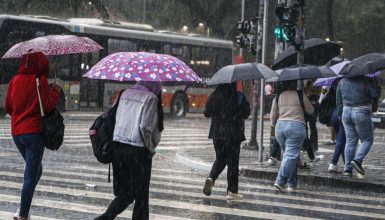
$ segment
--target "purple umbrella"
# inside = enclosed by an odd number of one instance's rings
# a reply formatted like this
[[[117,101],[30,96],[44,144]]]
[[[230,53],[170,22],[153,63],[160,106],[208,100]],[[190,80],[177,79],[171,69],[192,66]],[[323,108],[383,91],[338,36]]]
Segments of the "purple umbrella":
[[[334,77],[324,78],[320,78],[315,81],[313,85],[313,86],[320,87],[325,86],[329,86],[333,83],[336,78],[342,77],[344,76],[340,75],[339,74],[344,66],[349,63],[351,62],[347,60],[346,60],[332,66],[329,68],[337,75]],[[371,77],[375,77],[381,74],[380,70],[376,72],[371,74],[367,74],[366,76]]]
[[[108,55],[96,64],[85,74],[82,76],[92,79],[98,79],[120,81],[173,81],[194,82],[192,81],[200,82],[202,81],[198,75],[182,61],[170,55],[150,53],[146,52],[121,52]]]
[[[324,78],[320,78],[315,81],[313,85],[314,86],[319,87],[326,86],[330,86],[334,81],[337,77],[342,77],[337,75],[339,74],[339,73],[346,64],[350,62],[351,61],[346,60],[329,67],[336,75],[335,77]]]

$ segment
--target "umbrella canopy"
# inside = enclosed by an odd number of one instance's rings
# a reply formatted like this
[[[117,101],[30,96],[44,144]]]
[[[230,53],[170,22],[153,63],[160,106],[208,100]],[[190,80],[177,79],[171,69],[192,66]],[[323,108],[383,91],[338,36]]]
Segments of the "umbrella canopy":
[[[360,76],[374,73],[381,70],[385,69],[385,53],[370,53],[352,60],[349,64],[345,65],[339,74],[348,77]]]
[[[269,78],[274,77],[279,75],[277,73],[266,66],[262,64],[252,63],[242,63],[244,64],[230,65],[226,66],[217,71],[214,75],[207,83],[207,85],[212,85],[225,84],[235,82],[242,80],[257,80],[263,78]]]
[[[92,52],[97,51],[104,48],[94,41],[86,37],[81,37],[73,35],[47,35],[19,43],[11,47],[5,54],[2,58],[19,58],[24,54],[38,52],[42,52],[46,55],[58,55],[71,54]]]
[[[337,75],[329,68],[325,66],[317,67],[318,66],[308,65],[302,65],[300,66],[295,66],[278,70],[276,71],[279,75],[278,77],[274,77],[267,80],[267,82],[284,81],[294,80],[311,79],[319,78],[332,77]]]
[[[92,79],[98,79],[118,81],[169,81],[198,82],[202,81],[198,75],[182,61],[170,55],[150,53],[146,52],[120,52],[111,54],[101,60],[96,64],[86,73],[82,76]]]
[[[334,62],[335,64],[329,67],[335,74],[335,76],[326,78],[319,78],[314,82],[313,86],[319,87],[324,86],[329,86],[333,83],[336,78],[341,77],[339,74],[342,69],[346,64],[350,63],[350,61],[346,59],[340,60],[338,63]],[[330,63],[332,62],[327,62]]]
[[[305,40],[304,45],[304,54],[305,58],[304,63],[314,65],[323,65],[329,61],[334,57],[340,54],[341,45],[334,42],[328,41],[318,38],[313,38],[311,39]],[[294,46],[291,46],[281,52],[275,60],[272,67],[273,70],[281,69],[283,68],[292,66],[297,64],[297,52]]]

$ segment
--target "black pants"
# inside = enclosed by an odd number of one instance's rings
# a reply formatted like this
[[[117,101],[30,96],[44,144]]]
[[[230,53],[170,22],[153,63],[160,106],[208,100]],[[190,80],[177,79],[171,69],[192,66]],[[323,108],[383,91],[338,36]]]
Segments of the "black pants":
[[[314,117],[309,117],[309,122],[308,120],[310,132],[310,141],[313,152],[319,151],[318,150],[318,131],[316,125],[317,120],[317,116],[312,116]]]
[[[112,167],[113,165],[113,186],[115,198],[111,203],[105,213],[96,219],[99,220],[111,220],[121,213],[134,201],[135,201],[132,218],[134,220],[149,220],[149,189],[151,174],[152,158],[147,149],[120,143],[116,143],[114,147]]]
[[[227,178],[228,186],[227,190],[234,193],[238,193],[238,187],[239,167],[240,141],[236,140],[220,140],[214,139],[213,142],[216,154],[216,160],[215,160],[210,173],[209,176],[211,178],[215,181],[227,165]]]

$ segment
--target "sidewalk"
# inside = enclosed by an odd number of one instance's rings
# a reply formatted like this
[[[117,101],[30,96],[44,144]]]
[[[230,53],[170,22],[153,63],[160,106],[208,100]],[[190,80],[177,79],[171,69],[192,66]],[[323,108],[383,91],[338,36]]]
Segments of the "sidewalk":
[[[323,140],[320,140],[319,150],[318,155],[323,155],[324,157],[321,161],[317,162],[316,165],[307,169],[298,169],[298,179],[299,185],[304,184],[320,184],[335,187],[347,187],[359,190],[368,190],[378,192],[385,192],[385,153],[381,143],[376,143],[372,148],[365,160],[364,167],[366,174],[364,178],[357,177],[357,172],[353,171],[353,177],[347,177],[342,175],[342,172],[338,174],[329,173],[327,170],[333,154],[334,146],[330,146],[322,145]],[[240,174],[246,177],[258,178],[270,181],[272,185],[279,169],[279,164],[275,166],[271,166],[267,165],[268,153],[268,145],[266,144],[262,163],[257,161],[258,159],[258,151],[247,149],[241,149],[240,162]],[[183,150],[177,153],[176,159],[180,162],[191,167],[209,172],[215,157],[214,149],[209,147],[204,149],[195,149]],[[309,163],[307,155],[305,152],[301,153],[303,158]],[[342,160],[340,160],[338,166],[339,170],[343,170]]]

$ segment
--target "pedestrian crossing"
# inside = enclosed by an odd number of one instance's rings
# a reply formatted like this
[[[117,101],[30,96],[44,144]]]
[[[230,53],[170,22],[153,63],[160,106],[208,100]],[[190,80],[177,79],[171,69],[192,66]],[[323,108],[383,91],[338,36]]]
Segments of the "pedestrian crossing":
[[[207,139],[208,127],[200,126],[195,127],[188,124],[181,124],[177,121],[166,120],[159,153],[154,157],[150,191],[150,219],[171,220],[203,219],[208,220],[224,219],[228,220],[247,219],[385,219],[385,201],[380,195],[361,192],[354,194],[345,190],[337,191],[306,186],[300,188],[294,193],[279,193],[272,187],[272,183],[256,179],[240,178],[240,192],[245,196],[242,201],[230,202],[226,201],[226,177],[225,173],[216,181],[211,197],[203,195],[202,190],[206,174],[194,171],[175,162],[173,157],[180,148],[189,149],[212,148],[212,141]],[[113,197],[112,190],[112,183],[107,182],[108,166],[98,163],[93,156],[87,133],[91,121],[67,123],[64,145],[58,152],[46,151],[43,162],[43,175],[36,189],[31,213],[34,220],[73,219],[93,219],[104,211]],[[11,219],[20,201],[20,189],[22,185],[23,173],[23,163],[11,139],[2,139],[10,136],[7,121],[0,121],[0,219]],[[132,204],[125,212],[120,215],[118,219],[130,219],[132,214]]]

